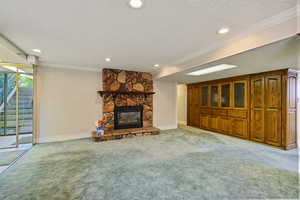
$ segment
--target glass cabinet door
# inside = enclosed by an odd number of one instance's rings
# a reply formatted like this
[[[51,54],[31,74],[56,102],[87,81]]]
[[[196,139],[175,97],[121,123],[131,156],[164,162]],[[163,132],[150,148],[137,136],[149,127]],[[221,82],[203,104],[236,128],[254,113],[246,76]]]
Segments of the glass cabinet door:
[[[239,108],[245,108],[246,106],[246,101],[245,103],[246,97],[245,99],[246,95],[246,82],[242,82],[243,81],[239,82],[235,82],[234,85],[234,107]]]
[[[225,84],[221,85],[221,107],[230,107],[230,84],[228,83],[229,84]]]
[[[201,106],[208,106],[208,86],[204,86],[202,87],[201,88]]]
[[[218,86],[213,86],[215,85],[211,86],[211,106],[218,106]]]

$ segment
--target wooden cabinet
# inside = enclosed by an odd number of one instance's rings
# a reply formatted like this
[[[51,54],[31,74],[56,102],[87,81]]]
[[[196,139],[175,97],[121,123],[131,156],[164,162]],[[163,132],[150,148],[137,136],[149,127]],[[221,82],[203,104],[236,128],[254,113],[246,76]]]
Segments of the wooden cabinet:
[[[219,105],[219,89],[218,85],[211,85],[210,88],[210,103],[211,107],[218,107]]]
[[[281,112],[277,110],[272,110],[268,109],[265,113],[265,141],[268,145],[269,144],[276,146],[281,146]]]
[[[200,114],[200,128],[205,129],[209,129],[209,115],[207,114]]]
[[[248,139],[248,121],[246,119],[236,118],[231,118],[231,135],[245,139]]]
[[[199,110],[200,112],[199,106],[200,108],[199,99],[200,95],[199,94],[199,89],[198,85],[192,85],[188,87],[188,106],[188,125],[192,126],[199,127],[200,119],[200,115]]]
[[[201,101],[200,102],[201,106],[208,106],[209,92],[209,87],[207,86],[201,86],[201,98],[200,96]]]
[[[297,100],[297,72],[292,70],[288,70],[286,74],[285,72],[282,77],[282,127],[281,125],[282,131],[282,147],[287,150],[292,149],[297,147],[297,122],[296,116],[297,110],[297,106],[296,108]],[[298,87],[300,87],[299,84]]]
[[[217,129],[218,131],[224,134],[230,134],[231,122],[230,118],[226,116],[221,116],[218,118]]]
[[[222,83],[224,84],[220,84],[221,92],[221,96],[220,94],[221,100],[220,105],[222,106],[220,107],[227,108],[231,106],[230,100],[231,94],[231,84],[229,83]]]
[[[265,142],[272,145],[277,146],[281,146],[281,74],[277,74],[279,75],[270,75],[265,77],[265,110]]]
[[[281,72],[278,72],[278,74],[264,74],[256,76],[252,76],[251,81],[251,140],[262,142],[276,146],[281,146],[281,93],[282,89],[281,78]]]
[[[223,79],[188,85],[188,125],[194,126],[199,128],[250,140],[284,148],[285,149],[297,148],[296,139],[296,86],[297,72],[290,70],[276,70],[278,71],[267,72]]]
[[[217,131],[218,130],[217,126],[218,128],[218,116],[213,114],[211,115],[209,115],[209,129],[213,131]]]
[[[251,140],[257,141],[260,142],[264,142],[265,138],[264,134],[265,130],[264,125],[264,118],[265,92],[265,80],[263,76],[256,76],[258,77],[253,77],[251,80],[251,129],[250,136]]]

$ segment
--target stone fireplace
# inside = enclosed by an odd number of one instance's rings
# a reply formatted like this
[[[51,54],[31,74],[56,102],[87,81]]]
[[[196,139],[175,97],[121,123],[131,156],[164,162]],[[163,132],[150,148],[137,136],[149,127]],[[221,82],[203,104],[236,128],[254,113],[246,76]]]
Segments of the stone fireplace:
[[[117,129],[139,128],[143,127],[143,106],[125,106],[121,107],[115,107],[114,116],[114,128]]]
[[[103,69],[102,77],[103,81],[103,90],[98,92],[103,98],[103,118],[105,122],[105,131],[104,136],[110,139],[120,139],[126,137],[141,135],[153,135],[159,133],[159,129],[153,127],[153,81],[151,73],[129,71],[114,69]]]
[[[103,96],[103,117],[105,121],[105,130],[115,130],[115,112],[118,107],[123,107],[142,106],[143,108],[142,127],[152,127],[153,105],[153,82],[151,73],[129,71],[114,69],[103,69],[102,77],[103,79],[103,91],[106,92]]]

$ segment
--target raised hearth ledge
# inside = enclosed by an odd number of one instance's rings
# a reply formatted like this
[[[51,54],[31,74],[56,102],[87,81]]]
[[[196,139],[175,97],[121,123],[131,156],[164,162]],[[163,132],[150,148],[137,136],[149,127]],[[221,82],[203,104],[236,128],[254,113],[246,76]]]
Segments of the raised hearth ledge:
[[[143,127],[145,128],[140,128],[122,129],[109,131],[105,131],[105,134],[101,136],[96,135],[96,131],[93,131],[92,135],[92,139],[95,141],[102,141],[115,140],[119,139],[130,138],[138,136],[143,136],[158,135],[160,131],[160,129],[153,127]]]

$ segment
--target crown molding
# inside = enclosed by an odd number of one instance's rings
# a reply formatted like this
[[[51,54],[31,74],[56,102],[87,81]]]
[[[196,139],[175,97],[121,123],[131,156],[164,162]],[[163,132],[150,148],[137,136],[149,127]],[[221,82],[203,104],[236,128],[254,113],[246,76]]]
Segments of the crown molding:
[[[180,65],[192,59],[213,51],[223,47],[227,44],[231,43],[238,40],[248,36],[254,33],[271,27],[285,22],[292,19],[297,18],[297,16],[300,16],[300,4],[298,4],[294,7],[286,10],[280,13],[269,18],[263,20],[251,26],[247,29],[232,37],[232,38],[220,43],[216,43],[211,45],[203,50],[190,54],[172,63],[171,65]]]
[[[97,68],[82,66],[71,65],[61,64],[54,64],[42,62],[41,61],[38,65],[38,67],[48,67],[55,68],[68,69],[75,70],[88,71],[99,72],[103,69],[101,68]]]

